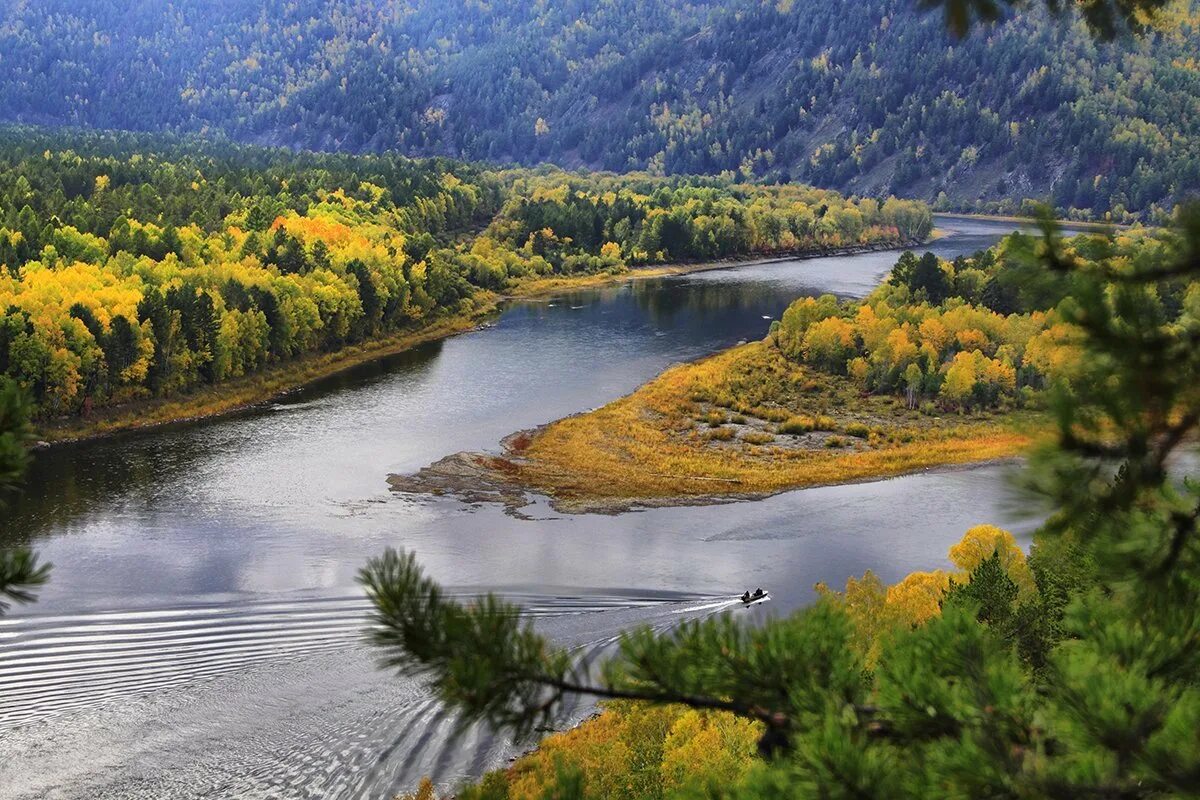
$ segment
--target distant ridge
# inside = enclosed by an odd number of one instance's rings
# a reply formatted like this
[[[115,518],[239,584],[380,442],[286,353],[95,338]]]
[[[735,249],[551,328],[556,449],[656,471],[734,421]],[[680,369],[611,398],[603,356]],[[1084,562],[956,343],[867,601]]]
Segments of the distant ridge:
[[[313,149],[449,155],[481,160],[691,173],[737,171],[756,179],[790,179],[867,195],[894,193],[939,202],[940,208],[1012,213],[1022,198],[1049,196],[1063,212],[1119,220],[1160,215],[1200,182],[1200,40],[1194,16],[1140,42],[1094,43],[1077,22],[1031,16],[977,31],[960,43],[948,37],[938,16],[918,14],[913,0],[843,2],[734,0],[573,0],[544,4],[513,0],[479,3],[439,0],[173,0],[43,0],[5,3],[0,18],[0,119],[137,130],[220,131],[240,140]]]

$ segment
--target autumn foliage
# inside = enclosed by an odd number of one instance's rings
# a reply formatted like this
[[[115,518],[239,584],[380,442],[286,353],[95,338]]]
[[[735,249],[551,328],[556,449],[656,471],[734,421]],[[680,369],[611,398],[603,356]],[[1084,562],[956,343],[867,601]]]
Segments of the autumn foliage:
[[[445,160],[414,161],[396,156],[305,155],[228,145],[177,146],[151,138],[109,134],[49,134],[24,129],[0,132],[0,374],[16,381],[32,397],[36,419],[88,415],[95,409],[145,398],[178,397],[402,332],[425,330],[440,319],[469,317],[488,304],[489,292],[509,291],[523,282],[625,272],[628,265],[906,241],[928,234],[931,219],[925,205],[902,200],[853,200],[809,187],[755,187],[726,180],[571,174],[549,169],[496,172]]]
[[[1025,282],[1035,246],[1031,238],[1015,233],[995,248],[946,263],[929,252],[921,257],[906,252],[894,267],[890,279],[863,302],[841,303],[831,295],[801,298],[792,304],[772,331],[772,340],[788,358],[834,373],[847,375],[866,391],[902,395],[913,409],[924,403],[929,410],[1005,409],[1035,404],[1039,393],[1057,380],[1069,380],[1079,356],[1079,331],[1065,319],[1059,304],[1071,296],[1068,281],[1042,275]],[[1132,261],[1154,258],[1167,245],[1164,236],[1152,231],[1133,231],[1114,239],[1117,257]],[[1108,245],[1101,236],[1079,236],[1067,245],[1070,255],[1085,262]],[[1173,306],[1200,302],[1198,289],[1181,285],[1163,289]]]

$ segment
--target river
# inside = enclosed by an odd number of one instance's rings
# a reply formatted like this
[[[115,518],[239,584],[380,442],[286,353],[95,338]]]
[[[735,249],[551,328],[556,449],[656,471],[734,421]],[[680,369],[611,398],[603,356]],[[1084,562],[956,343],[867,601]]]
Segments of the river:
[[[495,507],[392,494],[385,481],[457,451],[495,449],[503,435],[616,399],[672,364],[763,335],[791,300],[803,294],[863,295],[879,282],[898,254],[887,252],[735,267],[512,303],[492,326],[357,368],[286,396],[284,401],[222,418],[50,449],[37,454],[24,496],[6,513],[0,544],[31,542],[55,568],[39,602],[0,619],[0,797],[389,797],[427,774],[449,784],[504,762],[514,745],[477,729],[451,739],[452,721],[414,684],[377,671],[360,638],[365,607],[354,578],[364,561],[389,546],[414,549],[432,574],[459,593],[499,590],[530,608],[547,634],[587,658],[602,656],[622,628],[640,623],[666,627],[752,585],[772,590],[771,614],[804,605],[818,580],[836,586],[870,568],[886,580],[946,564],[946,550],[969,525],[992,521],[1027,536],[1034,524],[1011,499],[1002,466],[940,471],[870,483],[795,491],[754,503],[650,510],[615,516],[561,515],[540,502],[516,520]],[[1011,225],[939,218],[948,235],[928,247],[943,257],[972,252],[996,241]],[[563,715],[566,724],[589,709],[582,704]]]

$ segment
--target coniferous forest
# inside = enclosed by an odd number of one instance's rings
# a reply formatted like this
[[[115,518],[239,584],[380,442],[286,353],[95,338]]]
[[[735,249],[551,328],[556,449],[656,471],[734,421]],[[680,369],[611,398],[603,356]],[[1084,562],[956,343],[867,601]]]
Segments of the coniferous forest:
[[[1081,21],[1053,19],[1039,9],[961,40],[909,0],[833,3],[810,0],[677,0],[534,3],[506,0],[484,4],[427,0],[401,5],[370,0],[225,1],[214,19],[209,0],[131,4],[102,0],[47,0],[9,4],[0,15],[0,118],[31,123],[156,131],[222,133],[240,140],[322,150],[405,153],[669,174],[737,174],[741,179],[791,180],[869,196],[897,195],[928,200],[945,209],[1017,212],[1025,199],[1049,199],[1062,215],[1106,219],[1165,219],[1171,206],[1200,185],[1199,32],[1190,6],[1175,4],[1147,35],[1098,42]]]

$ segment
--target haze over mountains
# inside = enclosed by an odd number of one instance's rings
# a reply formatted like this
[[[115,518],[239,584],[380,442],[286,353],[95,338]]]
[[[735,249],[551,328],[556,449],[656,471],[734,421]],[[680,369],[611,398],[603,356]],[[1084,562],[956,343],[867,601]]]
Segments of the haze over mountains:
[[[147,0],[132,4],[110,0],[8,0],[0,11],[0,118],[10,121],[158,131],[224,133],[241,140],[313,149],[450,155],[472,159],[677,173],[739,172],[754,179],[802,181],[865,195],[895,193],[961,209],[1017,210],[1020,198],[1049,196],[1061,210],[1095,216],[1153,218],[1200,185],[1200,32],[1192,10],[1175,14],[1176,29],[1135,41],[1096,44],[1077,23],[1031,15],[954,40],[938,15],[915,12],[911,0],[859,0],[847,2],[733,0],[570,0],[566,2],[423,0],[402,3],[383,0]]]

